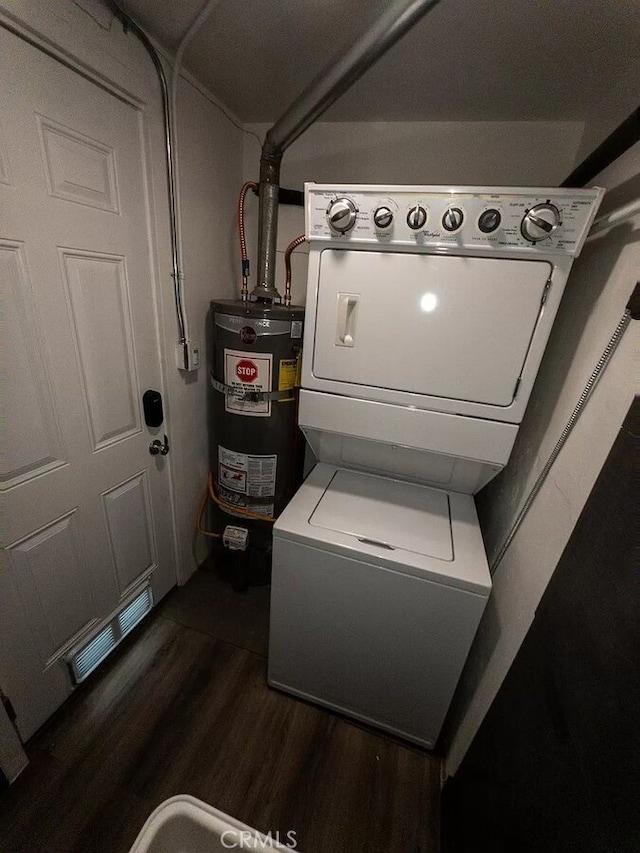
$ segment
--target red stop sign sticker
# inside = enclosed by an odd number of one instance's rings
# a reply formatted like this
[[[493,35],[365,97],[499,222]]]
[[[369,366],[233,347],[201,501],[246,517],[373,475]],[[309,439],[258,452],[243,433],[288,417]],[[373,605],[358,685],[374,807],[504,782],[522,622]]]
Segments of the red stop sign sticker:
[[[258,374],[258,369],[255,363],[248,359],[242,359],[237,362],[235,370],[237,378],[242,382],[247,383],[253,382],[256,378]]]

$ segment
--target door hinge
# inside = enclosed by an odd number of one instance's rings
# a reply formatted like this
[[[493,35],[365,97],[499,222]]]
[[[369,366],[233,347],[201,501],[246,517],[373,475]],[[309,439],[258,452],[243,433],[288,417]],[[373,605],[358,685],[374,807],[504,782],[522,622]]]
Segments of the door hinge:
[[[552,282],[551,278],[549,278],[546,283],[543,292],[541,300],[541,306],[544,306],[547,300],[549,291],[551,286]]]

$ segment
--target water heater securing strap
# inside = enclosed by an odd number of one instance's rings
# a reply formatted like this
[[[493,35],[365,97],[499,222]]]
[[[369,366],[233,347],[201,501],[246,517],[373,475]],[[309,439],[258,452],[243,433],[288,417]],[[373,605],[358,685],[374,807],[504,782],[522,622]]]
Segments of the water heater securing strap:
[[[216,391],[240,400],[245,400],[251,402],[284,400],[292,398],[292,393],[300,386],[295,386],[286,390],[281,391],[259,392],[250,390],[243,392],[236,387],[225,384],[217,380],[214,376],[210,374],[210,384]]]

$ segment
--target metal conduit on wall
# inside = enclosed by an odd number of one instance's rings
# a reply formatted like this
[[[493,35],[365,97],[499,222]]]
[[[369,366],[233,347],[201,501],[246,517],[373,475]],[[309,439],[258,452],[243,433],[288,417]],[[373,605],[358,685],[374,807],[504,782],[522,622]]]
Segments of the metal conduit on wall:
[[[175,202],[171,210],[171,214],[174,219],[173,226],[175,233],[175,243],[177,251],[177,261],[174,265],[174,273],[177,265],[177,293],[179,297],[176,301],[176,310],[178,314],[178,326],[182,325],[183,339],[179,340],[183,347],[183,367],[190,368],[190,351],[187,345],[189,337],[188,315],[184,306],[184,272],[181,265],[183,254],[182,233],[180,212],[181,208],[180,183],[180,177],[177,163],[179,158],[178,143],[178,124],[177,91],[184,52],[193,37],[202,26],[220,0],[209,0],[196,16],[186,31],[179,44],[174,59],[171,80],[169,110],[170,124],[164,128],[166,134],[172,135],[173,148],[168,155],[171,159],[172,163],[171,173],[173,177]]]
[[[179,343],[183,349],[183,357],[185,366],[189,365],[186,322],[183,300],[182,288],[183,274],[180,261],[180,250],[178,234],[178,218],[175,165],[173,148],[174,130],[167,78],[160,58],[154,46],[142,28],[131,18],[112,0],[106,0],[108,6],[116,17],[121,21],[125,32],[130,31],[138,38],[151,58],[157,73],[161,89],[164,129],[168,195],[169,201],[170,234],[171,244],[173,289],[179,339]]]

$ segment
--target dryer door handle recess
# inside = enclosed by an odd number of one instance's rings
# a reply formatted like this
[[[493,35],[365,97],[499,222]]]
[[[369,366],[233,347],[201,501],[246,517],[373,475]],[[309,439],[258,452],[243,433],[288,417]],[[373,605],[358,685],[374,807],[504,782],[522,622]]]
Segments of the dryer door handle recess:
[[[337,300],[337,322],[335,343],[339,346],[353,347],[355,343],[355,332],[359,299],[359,295],[355,294],[339,293]]]

